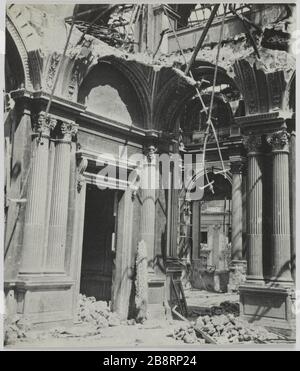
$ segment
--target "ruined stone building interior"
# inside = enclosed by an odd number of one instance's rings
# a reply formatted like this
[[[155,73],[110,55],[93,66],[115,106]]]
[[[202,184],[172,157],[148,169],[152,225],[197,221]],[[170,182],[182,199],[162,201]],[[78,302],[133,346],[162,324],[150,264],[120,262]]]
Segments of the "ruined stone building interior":
[[[6,8],[5,108],[4,117],[5,153],[5,292],[7,313],[27,318],[36,326],[50,326],[74,322],[80,294],[107,302],[122,320],[141,318],[171,319],[175,305],[185,302],[184,293],[236,294],[242,318],[291,336],[295,333],[295,320],[292,308],[295,297],[295,57],[292,52],[291,35],[295,28],[295,5],[273,4],[212,5],[204,4],[130,4],[28,5],[11,3]],[[186,189],[142,188],[143,178],[154,172],[161,182],[161,168],[154,155],[191,155],[194,167],[200,157],[203,168],[202,175],[195,173],[193,180],[202,178],[202,197],[196,200],[190,198]],[[139,173],[131,155],[144,154],[146,159]],[[105,179],[98,174],[108,163],[113,175]],[[111,159],[120,155],[126,149],[128,159],[114,163]],[[144,256],[147,262],[146,266],[138,265]],[[125,180],[119,176],[137,174]],[[169,172],[171,178],[174,170],[171,165]]]

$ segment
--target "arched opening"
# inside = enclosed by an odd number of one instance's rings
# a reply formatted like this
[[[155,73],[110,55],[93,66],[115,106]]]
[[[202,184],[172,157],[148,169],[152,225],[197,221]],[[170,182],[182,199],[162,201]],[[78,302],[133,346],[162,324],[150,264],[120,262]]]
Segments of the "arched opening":
[[[200,100],[198,93],[194,90],[193,94],[188,96],[180,112],[179,119],[180,127],[183,133],[184,144],[191,144],[199,139],[199,134],[204,133],[207,126],[209,107],[210,109],[212,93],[214,92],[214,98],[212,106],[212,120],[217,133],[222,133],[227,127],[227,132],[239,107],[240,98],[240,93],[235,83],[222,68],[218,68],[216,83],[214,86],[215,66],[209,62],[197,61],[192,72],[195,80],[201,82],[199,89],[201,96]]]
[[[11,91],[19,89],[24,88],[25,84],[25,77],[24,70],[20,56],[16,46],[9,32],[6,31],[6,47],[5,70],[5,92],[8,93]]]
[[[184,284],[195,289],[217,292],[227,292],[227,286],[229,282],[229,266],[231,259],[231,221],[232,199],[232,187],[229,173],[226,179],[222,175],[217,173],[221,168],[220,163],[218,168],[212,168],[208,169],[208,176],[209,182],[213,182],[213,193],[209,187],[205,188],[202,199],[190,202],[185,199],[181,199],[180,204],[180,222],[179,245],[178,256],[186,262],[186,274],[183,280]],[[203,185],[207,185],[207,180],[206,178]]]
[[[108,61],[101,62],[90,71],[82,83],[79,90],[78,101],[86,106],[87,111],[92,112],[101,116],[127,125],[143,126],[143,120],[142,109],[136,92],[133,86],[126,76],[116,68]]]

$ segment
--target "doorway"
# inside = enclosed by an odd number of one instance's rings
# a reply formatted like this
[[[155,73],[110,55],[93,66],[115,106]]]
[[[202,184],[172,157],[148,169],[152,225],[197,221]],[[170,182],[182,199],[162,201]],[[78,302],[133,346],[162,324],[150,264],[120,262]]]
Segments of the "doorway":
[[[89,296],[95,297],[97,301],[100,300],[109,302],[112,298],[112,291],[114,271],[115,249],[116,221],[116,201],[117,191],[113,190],[99,190],[95,185],[87,185],[84,229],[81,272],[80,293]]]

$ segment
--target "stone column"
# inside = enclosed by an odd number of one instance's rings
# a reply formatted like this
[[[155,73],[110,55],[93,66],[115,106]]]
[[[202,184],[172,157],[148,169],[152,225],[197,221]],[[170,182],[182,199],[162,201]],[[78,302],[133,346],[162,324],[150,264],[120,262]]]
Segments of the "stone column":
[[[155,211],[156,179],[156,154],[155,156],[156,149],[153,145],[149,145],[151,146],[146,147],[144,152],[145,156],[145,160],[143,165],[143,169],[141,177],[142,199],[141,222],[141,240],[144,240],[147,250],[148,268],[149,272],[154,272],[155,244]]]
[[[271,280],[279,283],[292,282],[291,271],[291,256],[290,245],[291,247],[290,224],[289,183],[289,134],[284,129],[271,135],[267,139],[268,143],[272,146],[273,164],[273,175],[272,179],[273,191],[273,195],[272,230],[271,243],[272,251],[272,275]]]
[[[230,157],[231,164],[232,180],[232,261],[238,261],[243,259],[243,241],[242,237],[243,223],[242,202],[243,204],[242,196],[242,180],[243,162],[242,158],[237,156],[237,157]]]
[[[290,153],[289,157],[290,181],[290,218],[291,240],[291,270],[294,281],[296,281],[296,147],[295,149],[296,143],[296,135],[295,131],[292,131],[290,139]]]
[[[262,228],[263,222],[263,183],[262,179],[263,173],[263,155],[261,147],[261,136],[252,136],[247,139],[246,146],[248,150],[248,161],[247,196],[247,254],[248,256],[247,261],[248,265],[247,276],[247,281],[263,281],[263,232]]]
[[[32,148],[32,158],[30,162],[29,177],[27,196],[27,200],[24,225],[23,246],[22,256],[20,270],[20,274],[31,274],[43,272],[44,250],[44,239],[47,195],[48,181],[48,164],[50,131],[55,127],[56,121],[48,115],[47,119],[44,113],[40,113],[33,121]]]
[[[51,273],[64,273],[65,269],[65,252],[67,225],[68,207],[69,191],[71,151],[71,144],[72,136],[76,134],[77,130],[77,125],[70,121],[62,121],[60,125],[60,132],[56,140],[53,177],[52,192],[50,216],[48,246],[46,262],[46,272]]]
[[[231,225],[232,229],[231,248],[231,256],[230,273],[228,289],[229,292],[233,292],[237,291],[239,287],[246,279],[246,272],[247,262],[243,258],[243,187],[243,175],[244,159],[239,156],[230,156],[232,179],[232,212]]]

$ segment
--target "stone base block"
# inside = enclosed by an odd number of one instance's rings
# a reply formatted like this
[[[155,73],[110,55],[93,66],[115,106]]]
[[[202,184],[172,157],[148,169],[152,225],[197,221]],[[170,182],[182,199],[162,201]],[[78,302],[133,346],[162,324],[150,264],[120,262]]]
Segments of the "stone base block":
[[[165,307],[166,299],[165,278],[155,277],[151,277],[148,282],[148,298],[147,317],[148,319],[153,320],[153,319],[162,320],[166,319],[166,309]]]
[[[229,280],[228,289],[227,287],[229,293],[233,293],[238,292],[240,286],[246,281],[247,269],[247,262],[245,261],[232,261],[230,267]]]
[[[240,293],[241,316],[250,323],[256,324],[262,326],[280,333],[291,338],[295,338],[296,327],[295,323],[294,306],[295,297],[294,292],[291,288],[277,287],[265,284],[261,286],[246,282],[245,284],[241,285],[239,289]]]
[[[60,322],[64,322],[65,323],[73,321],[73,288],[74,282],[66,277],[52,277],[40,276],[38,277],[20,277],[20,279],[14,283],[6,283],[6,289],[8,293],[9,303],[9,308],[6,308],[11,311],[12,305],[12,291],[14,294],[14,299],[15,303],[14,308],[14,313],[25,317],[34,325],[42,325]]]

